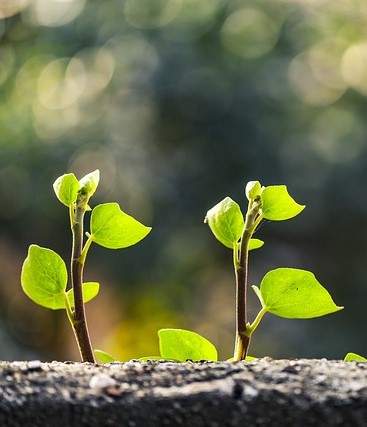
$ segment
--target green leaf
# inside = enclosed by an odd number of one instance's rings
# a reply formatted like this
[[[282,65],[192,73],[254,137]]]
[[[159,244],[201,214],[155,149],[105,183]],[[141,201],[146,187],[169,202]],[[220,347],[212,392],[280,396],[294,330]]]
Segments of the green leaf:
[[[82,284],[83,288],[83,299],[84,303],[91,301],[94,297],[98,295],[99,290],[100,286],[99,283],[95,282],[86,282]],[[69,289],[66,293],[66,295],[69,301],[71,308],[74,308],[74,296],[73,289]],[[62,307],[59,308],[65,308],[65,302],[64,302]]]
[[[263,307],[269,312],[275,315],[287,318],[312,318],[321,316],[341,310],[343,307],[336,306],[327,290],[320,284],[312,273],[307,271],[289,268],[281,268],[270,271],[266,274],[263,279],[260,286],[260,291],[263,303]]]
[[[245,361],[253,361],[257,360],[257,358],[252,356],[246,356]]]
[[[219,241],[227,247],[232,249],[241,237],[244,226],[244,222],[243,215],[238,204],[229,197],[227,197],[209,210],[206,215],[205,219],[214,235]]]
[[[78,192],[80,189],[80,185],[77,179],[74,174],[70,173],[71,174],[65,174],[56,179],[53,185],[53,188],[57,197],[61,203],[68,207],[72,205],[76,201]]]
[[[105,203],[97,206],[93,209],[91,217],[91,230],[92,240],[96,243],[104,247],[112,249],[118,249],[131,246],[137,243],[145,237],[146,237],[151,230],[151,227],[146,227],[132,217],[122,211],[117,203]]]
[[[65,264],[61,257],[55,251],[35,245],[29,247],[28,255],[23,264],[21,274],[21,285],[26,295],[36,303],[44,307],[52,309],[58,309],[61,301],[63,301],[68,278],[67,271]]]
[[[257,249],[263,246],[265,242],[259,239],[250,239],[249,246],[249,250],[252,250]]]
[[[196,333],[191,331],[179,329],[162,329],[158,331],[160,353],[162,357],[166,359],[175,360],[183,362],[189,359],[194,361],[207,360],[217,361],[217,351],[214,345],[209,341],[207,339]]]
[[[286,220],[296,216],[306,207],[297,203],[289,194],[286,185],[280,185],[278,186],[269,186],[264,188],[261,194],[262,210],[263,217],[266,219],[275,221]]]
[[[349,362],[354,361],[367,362],[367,360],[366,358],[355,353],[349,353],[345,356],[344,360]]]
[[[108,363],[115,362],[116,360],[115,358],[108,353],[98,349],[94,349],[94,352],[96,356],[100,359],[101,363]]]

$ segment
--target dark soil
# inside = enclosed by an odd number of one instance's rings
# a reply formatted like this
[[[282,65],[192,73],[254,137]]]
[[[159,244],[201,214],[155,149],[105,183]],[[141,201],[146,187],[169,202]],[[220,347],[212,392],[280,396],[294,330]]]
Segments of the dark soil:
[[[107,426],[138,427],[173,426],[207,426],[214,427],[237,426],[245,427],[260,426],[324,426],[367,426],[367,363],[363,363],[320,360],[282,360],[260,359],[253,362],[227,363],[207,363],[133,362],[96,365],[85,363],[0,362],[0,427],[40,426],[49,427],[102,427]]]

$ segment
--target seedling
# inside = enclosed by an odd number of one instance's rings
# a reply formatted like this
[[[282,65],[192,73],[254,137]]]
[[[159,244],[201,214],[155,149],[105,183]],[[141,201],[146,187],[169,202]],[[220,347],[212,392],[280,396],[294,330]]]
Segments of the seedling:
[[[261,282],[260,287],[252,286],[261,303],[261,309],[252,323],[247,322],[248,255],[250,250],[259,248],[265,243],[261,240],[252,238],[263,220],[278,221],[289,219],[299,214],[306,207],[297,203],[289,194],[286,186],[276,186],[262,187],[258,181],[252,181],[247,184],[245,192],[248,200],[248,208],[244,217],[239,205],[231,199],[227,197],[208,211],[205,219],[216,238],[223,244],[233,251],[233,260],[236,283],[236,331],[234,355],[229,361],[251,360],[255,359],[247,355],[251,337],[266,312],[286,318],[313,318],[340,311],[343,307],[336,306],[327,290],[320,284],[312,273],[304,270],[288,268],[281,268],[270,271],[266,274]],[[193,332],[180,329],[163,329],[158,331],[160,356],[144,357],[139,360],[160,359],[182,361],[189,359],[194,361],[205,360],[217,361],[217,352],[213,344],[203,337]]]
[[[364,357],[358,354],[350,352],[349,354],[348,352],[344,359],[344,361],[350,362],[353,361],[363,362],[367,362],[367,358]]]
[[[217,351],[214,345],[208,340],[202,336],[194,332],[181,329],[172,329],[168,328],[158,330],[159,348],[160,356],[154,356],[142,357],[138,359],[139,361],[156,360],[162,360],[180,362],[184,362],[188,360],[193,361],[199,361],[204,360],[217,361],[218,359]],[[95,350],[97,357],[104,363],[108,363],[116,361],[114,357],[107,353],[101,350]]]
[[[155,359],[172,360],[178,362],[185,362],[186,360],[199,361],[204,360],[217,361],[218,359],[217,351],[214,345],[204,337],[194,332],[181,329],[162,329],[158,331],[160,357],[145,357],[140,359],[141,361]]]
[[[289,194],[285,185],[262,187],[258,181],[251,181],[246,186],[245,193],[248,200],[248,208],[244,217],[239,205],[231,199],[227,197],[208,211],[205,219],[214,235],[220,242],[233,251],[233,261],[235,273],[236,291],[236,332],[233,361],[244,360],[247,355],[251,337],[266,312],[285,318],[314,318],[338,311],[343,308],[336,305],[327,291],[317,280],[311,272],[303,270],[288,268],[280,268],[268,272],[261,281],[260,287],[251,286],[259,299],[262,308],[252,323],[247,320],[248,259],[249,251],[262,246],[263,242],[252,238],[263,220],[278,221],[290,219],[298,215],[306,207],[297,203]]]
[[[55,310],[60,309],[65,309],[74,332],[81,356],[82,361],[89,362],[95,362],[87,324],[84,305],[99,293],[99,283],[93,282],[83,282],[83,274],[86,258],[90,247],[93,242],[105,248],[114,249],[126,248],[135,244],[147,236],[151,229],[142,224],[122,211],[117,203],[106,203],[98,205],[91,210],[88,203],[99,183],[99,169],[83,177],[79,182],[73,173],[60,176],[53,185],[55,193],[60,202],[68,208],[72,235],[72,249],[70,269],[70,277],[71,285],[68,291],[68,273],[65,263],[57,253],[50,249],[34,245],[29,246],[28,255],[23,264],[21,275],[21,285],[27,296],[36,303],[44,307]],[[84,244],[84,216],[87,211],[91,211],[90,232],[86,233],[87,238]]]

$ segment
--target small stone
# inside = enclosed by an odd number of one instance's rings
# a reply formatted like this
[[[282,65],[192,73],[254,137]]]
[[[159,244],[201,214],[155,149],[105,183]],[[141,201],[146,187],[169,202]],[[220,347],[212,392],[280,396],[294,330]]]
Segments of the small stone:
[[[28,369],[31,370],[38,370],[42,369],[42,362],[39,360],[32,360],[28,362]]]
[[[89,383],[89,387],[96,390],[103,390],[111,387],[115,387],[117,384],[115,380],[106,374],[95,374],[91,379]]]

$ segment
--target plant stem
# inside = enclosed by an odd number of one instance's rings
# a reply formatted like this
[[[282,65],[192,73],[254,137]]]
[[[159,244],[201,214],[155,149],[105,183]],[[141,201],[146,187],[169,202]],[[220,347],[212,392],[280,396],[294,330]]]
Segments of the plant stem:
[[[78,205],[78,202],[71,222],[71,226],[73,238],[72,254],[71,261],[71,280],[74,296],[74,308],[72,325],[78,345],[81,356],[83,362],[88,362],[95,363],[94,355],[89,335],[87,324],[83,299],[83,291],[82,287],[83,279],[84,260],[81,259],[83,243],[83,222],[85,211],[85,204]]]
[[[238,257],[238,262],[235,268],[236,284],[236,334],[234,356],[234,361],[245,360],[250,343],[250,334],[246,334],[248,325],[247,318],[247,298],[248,276],[248,256],[250,240],[257,226],[261,220],[259,213],[261,206],[261,201],[259,198],[249,202],[249,205],[245,220],[244,230],[241,239]],[[236,246],[234,250],[237,250]]]

